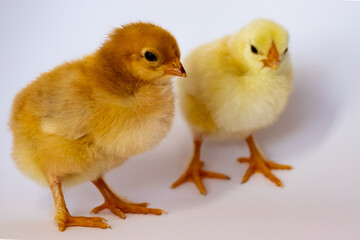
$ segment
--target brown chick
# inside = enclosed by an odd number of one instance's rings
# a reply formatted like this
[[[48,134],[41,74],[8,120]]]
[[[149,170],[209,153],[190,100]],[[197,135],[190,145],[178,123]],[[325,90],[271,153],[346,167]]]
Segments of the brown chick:
[[[25,174],[36,181],[50,186],[56,207],[56,219],[60,232],[71,226],[109,228],[102,217],[77,217],[71,216],[66,206],[62,191],[62,185],[71,185],[90,180],[98,188],[105,200],[103,204],[93,209],[93,214],[107,208],[118,217],[125,218],[125,213],[137,213],[162,215],[164,210],[147,208],[147,203],[136,204],[121,199],[111,191],[104,181],[102,176],[109,170],[118,166],[130,157],[148,150],[161,141],[170,129],[174,113],[174,96],[170,79],[174,76],[186,77],[186,73],[180,61],[180,53],[176,40],[170,33],[158,26],[148,23],[139,22],[123,26],[114,30],[102,46],[94,53],[79,60],[67,62],[48,72],[42,74],[17,95],[13,104],[10,125],[14,137],[13,157],[19,169]]]

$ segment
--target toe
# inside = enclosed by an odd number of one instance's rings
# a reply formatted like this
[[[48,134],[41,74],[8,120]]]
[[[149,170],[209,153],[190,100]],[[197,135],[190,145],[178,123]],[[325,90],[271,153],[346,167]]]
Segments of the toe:
[[[229,178],[227,175],[219,173],[217,173],[209,171],[205,171],[201,170],[200,173],[201,177],[204,178],[222,179],[226,180],[230,180],[230,176]]]
[[[89,227],[100,228],[105,229],[111,227],[106,223],[104,222],[107,221],[103,218],[97,217],[84,217],[82,216],[78,217],[68,216],[66,223],[58,223],[59,229],[60,231],[64,231],[66,228],[67,227],[77,226],[84,227]]]
[[[283,165],[275,163],[271,161],[265,161],[266,166],[271,169],[289,170],[293,169],[294,168],[288,165]]]
[[[241,157],[243,158],[238,158],[238,162],[243,163],[250,163],[251,162],[250,158],[249,158]]]
[[[266,164],[260,164],[258,165],[258,169],[262,174],[263,172],[263,175],[271,181],[275,183],[277,186],[281,187],[282,185],[282,184],[281,180],[276,177],[265,165]]]
[[[59,231],[63,232],[65,229],[65,224],[63,223],[58,223],[58,225]]]
[[[103,203],[103,204],[99,206],[94,208],[90,213],[92,213],[96,214],[101,211],[107,208],[107,207],[106,203]]]
[[[242,182],[240,183],[244,183],[248,181],[252,174],[253,175],[255,171],[255,166],[254,162],[250,162],[250,164],[244,176],[243,177]]]
[[[124,211],[119,208],[115,206],[111,206],[110,208],[109,206],[110,211],[114,214],[118,216],[123,219],[127,218],[126,217]]]
[[[142,207],[146,207],[150,204],[146,202],[142,203],[131,203],[131,205]]]
[[[172,184],[171,188],[175,188],[184,183],[188,180],[188,178],[187,174],[183,174],[179,179]]]
[[[206,193],[207,193],[202,180],[198,173],[194,173],[193,176],[193,180],[198,189],[202,195],[206,195]]]
[[[159,209],[150,208],[142,207],[131,205],[125,205],[127,206],[122,206],[122,211],[125,213],[130,213],[145,214],[149,214],[160,215],[164,213],[166,213],[166,211]]]

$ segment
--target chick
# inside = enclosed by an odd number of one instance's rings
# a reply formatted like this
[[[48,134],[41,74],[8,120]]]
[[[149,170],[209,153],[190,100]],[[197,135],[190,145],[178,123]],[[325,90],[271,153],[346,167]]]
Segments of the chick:
[[[201,178],[208,178],[229,179],[226,175],[202,170],[204,162],[200,161],[200,149],[204,138],[211,138],[221,140],[228,139],[233,140],[246,139],[250,152],[250,158],[238,158],[239,163],[249,163],[249,167],[242,180],[244,184],[254,172],[259,172],[263,174],[278,186],[282,186],[282,182],[272,173],[270,169],[291,169],[290,166],[278,164],[265,160],[255,143],[252,134],[257,131],[272,124],[283,110],[288,100],[292,87],[292,69],[288,51],[288,43],[289,37],[287,31],[273,21],[262,19],[257,19],[246,26],[237,33],[203,45],[191,52],[184,63],[188,73],[188,78],[178,82],[179,101],[182,112],[192,131],[194,142],[194,154],[191,162],[186,172],[171,186],[174,188],[187,181],[193,181],[204,196],[206,191]]]
[[[62,191],[63,184],[69,186],[85,181],[92,181],[104,197],[104,203],[92,210],[93,214],[107,208],[118,217],[125,218],[124,213],[163,214],[164,210],[147,208],[147,203],[136,204],[121,199],[112,192],[103,179],[103,175],[109,170],[118,166],[130,157],[148,150],[161,141],[170,129],[174,113],[174,99],[171,78],[175,76],[185,77],[186,73],[180,61],[180,53],[176,40],[170,33],[158,26],[148,23],[139,22],[126,25],[113,31],[101,47],[92,54],[78,60],[67,62],[40,76],[17,95],[13,103],[11,119],[9,123],[14,136],[13,157],[19,169],[25,174],[36,181],[50,186],[56,207],[56,219],[60,232],[71,226],[109,228],[102,217],[72,217],[66,207]]]

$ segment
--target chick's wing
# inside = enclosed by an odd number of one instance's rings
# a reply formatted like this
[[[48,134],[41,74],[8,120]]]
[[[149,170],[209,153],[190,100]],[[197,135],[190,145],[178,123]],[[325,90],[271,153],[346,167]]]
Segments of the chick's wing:
[[[49,114],[44,115],[41,119],[41,129],[46,133],[51,134],[55,134],[64,137],[72,139],[77,139],[82,137],[90,132],[89,125],[89,117],[91,117],[89,110],[86,106],[82,107],[78,105],[70,105],[65,106],[57,106],[57,109],[55,109]]]
[[[92,112],[93,100],[91,96],[91,89],[84,84],[82,80],[78,81],[73,79],[68,79],[65,81],[60,81],[51,85],[43,90],[44,92],[40,105],[39,117],[42,131],[49,134],[54,134],[71,139],[77,139],[82,137],[90,132],[90,122],[93,116]]]

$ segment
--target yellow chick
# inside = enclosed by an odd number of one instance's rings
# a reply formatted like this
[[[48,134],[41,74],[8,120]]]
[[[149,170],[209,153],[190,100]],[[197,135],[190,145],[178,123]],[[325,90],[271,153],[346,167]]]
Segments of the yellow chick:
[[[65,63],[48,72],[42,74],[17,95],[13,104],[10,125],[14,137],[13,156],[17,166],[24,174],[40,183],[50,185],[56,208],[56,220],[60,231],[64,231],[66,227],[73,226],[108,228],[108,224],[101,217],[79,217],[71,216],[66,206],[62,191],[62,185],[72,185],[85,181],[92,181],[104,197],[104,203],[92,210],[93,214],[107,208],[118,217],[125,218],[124,213],[162,214],[164,210],[147,208],[147,203],[136,204],[120,199],[106,184],[102,176],[109,170],[118,166],[130,157],[148,150],[161,141],[170,129],[174,113],[174,99],[171,78],[175,76],[185,77],[186,73],[180,61],[180,53],[176,40],[170,33],[158,26],[140,22],[126,25],[113,31],[105,42],[96,52],[81,59]]]
[[[252,134],[257,131],[274,123],[286,105],[292,88],[292,69],[288,49],[289,34],[283,27],[272,21],[263,19],[257,19],[246,26],[237,33],[200,46],[189,54],[185,60],[184,64],[187,70],[188,78],[177,82],[181,110],[192,131],[194,142],[194,154],[191,162],[186,172],[171,186],[174,188],[187,181],[193,181],[204,196],[206,191],[201,178],[208,178],[229,179],[226,175],[202,170],[203,163],[200,159],[200,149],[204,138],[223,139],[246,139],[250,152],[250,158],[238,158],[239,163],[249,163],[249,167],[241,182],[246,182],[253,173],[260,172],[278,186],[282,186],[282,182],[272,174],[271,169],[291,169],[290,166],[277,164],[264,159],[254,141]]]

